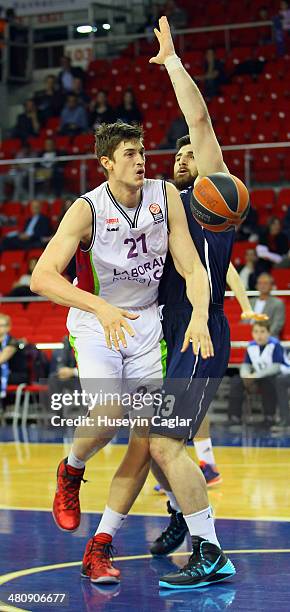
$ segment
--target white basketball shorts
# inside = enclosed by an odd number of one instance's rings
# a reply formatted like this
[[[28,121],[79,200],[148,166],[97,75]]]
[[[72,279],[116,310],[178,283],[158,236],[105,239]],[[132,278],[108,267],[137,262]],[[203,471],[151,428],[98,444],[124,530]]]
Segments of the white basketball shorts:
[[[131,393],[142,385],[147,389],[153,386],[161,388],[166,365],[166,345],[162,339],[163,335],[157,304],[156,303],[150,306],[138,309],[126,309],[140,316],[135,320],[126,319],[135,332],[135,336],[131,337],[124,329],[127,343],[127,349],[119,342],[120,352],[113,346],[110,350],[107,346],[103,328],[95,315],[74,308],[70,309],[67,321],[67,327],[69,331],[71,343],[74,349],[78,367],[81,384],[83,389],[94,388],[95,390],[99,388],[121,393],[124,387]]]

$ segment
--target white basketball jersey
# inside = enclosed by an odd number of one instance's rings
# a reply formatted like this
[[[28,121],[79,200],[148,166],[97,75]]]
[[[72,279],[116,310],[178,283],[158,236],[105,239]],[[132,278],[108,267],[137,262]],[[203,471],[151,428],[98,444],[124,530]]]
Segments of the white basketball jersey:
[[[162,276],[168,245],[166,189],[164,181],[145,179],[141,194],[141,202],[134,211],[128,209],[117,202],[112,193],[107,182],[82,196],[91,206],[93,219],[91,243],[87,249],[79,248],[77,255],[77,286],[100,296],[111,304],[121,307],[131,308],[138,308],[150,305],[157,300],[159,282]]]

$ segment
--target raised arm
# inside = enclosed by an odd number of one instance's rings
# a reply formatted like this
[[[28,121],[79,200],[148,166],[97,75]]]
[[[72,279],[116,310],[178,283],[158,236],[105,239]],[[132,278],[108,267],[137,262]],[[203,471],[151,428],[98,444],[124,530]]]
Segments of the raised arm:
[[[167,18],[163,16],[159,21],[159,30],[155,28],[154,31],[159,42],[160,48],[158,55],[150,59],[150,63],[164,64],[170,77],[177,99],[178,103],[187,123],[189,130],[190,139],[199,176],[205,176],[217,172],[229,172],[223,161],[222,152],[214,132],[213,128],[206,104],[199,89],[183,66],[180,59],[176,56],[173,42]]]
[[[240,305],[242,311],[241,316],[242,320],[252,319],[257,321],[265,320],[269,319],[268,315],[262,313],[258,314],[253,311],[251,305],[240,277],[235,267],[230,263],[228,270],[226,279],[227,283],[230,288],[234,293],[236,298]]]
[[[123,317],[135,320],[136,316],[109,304],[101,298],[78,288],[65,279],[62,274],[76,251],[80,242],[90,242],[92,220],[90,207],[84,199],[78,199],[69,209],[63,219],[56,233],[47,246],[40,258],[33,272],[30,287],[32,291],[46,297],[59,304],[74,307],[95,314],[104,328],[107,344],[111,349],[112,343],[119,350],[118,339],[126,346],[126,342],[122,327],[131,335],[135,334]]]
[[[209,300],[210,296],[209,285],[207,273],[201,262],[190,235],[184,210],[183,205],[177,190],[172,184],[166,182],[166,187],[168,203],[169,233],[169,248],[176,268],[180,275],[185,279],[187,296],[193,307],[193,311],[190,323],[186,332],[182,349],[183,353],[188,347],[191,341],[193,350],[197,356],[200,347],[202,357],[206,358],[213,355],[213,349],[207,325]]]

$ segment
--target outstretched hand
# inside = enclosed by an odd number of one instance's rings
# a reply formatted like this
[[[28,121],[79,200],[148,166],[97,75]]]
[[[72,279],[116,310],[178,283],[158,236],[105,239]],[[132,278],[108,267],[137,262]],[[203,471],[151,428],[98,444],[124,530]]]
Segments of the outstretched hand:
[[[159,30],[156,28],[154,28],[154,32],[158,40],[160,47],[158,55],[149,59],[149,63],[164,64],[166,59],[170,56],[175,54],[175,50],[167,17],[163,16],[159,19]]]

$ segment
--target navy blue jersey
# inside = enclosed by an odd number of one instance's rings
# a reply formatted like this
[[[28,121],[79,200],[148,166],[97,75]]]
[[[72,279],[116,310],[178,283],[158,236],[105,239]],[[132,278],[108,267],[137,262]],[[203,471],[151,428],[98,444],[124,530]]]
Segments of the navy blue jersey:
[[[190,233],[202,263],[207,270],[208,274],[211,293],[211,301],[216,304],[223,304],[226,287],[226,277],[230,261],[235,235],[235,230],[215,233],[203,228],[194,218],[190,209],[190,202],[192,191],[192,186],[180,193],[187,218]],[[179,303],[189,302],[186,293],[184,280],[175,269],[171,255],[168,253],[166,260],[163,274],[159,288],[159,304],[173,305]]]

